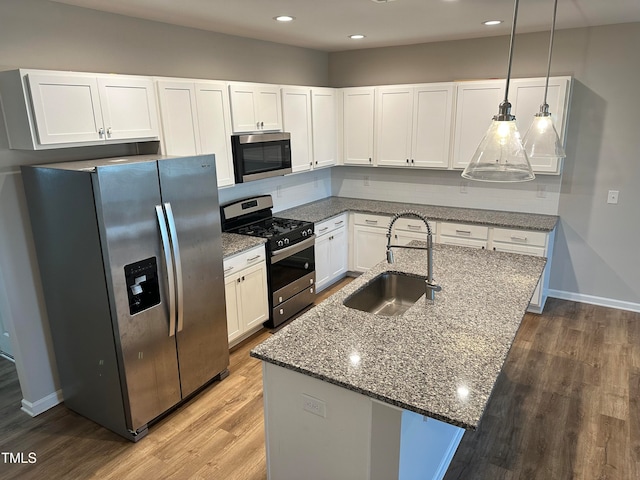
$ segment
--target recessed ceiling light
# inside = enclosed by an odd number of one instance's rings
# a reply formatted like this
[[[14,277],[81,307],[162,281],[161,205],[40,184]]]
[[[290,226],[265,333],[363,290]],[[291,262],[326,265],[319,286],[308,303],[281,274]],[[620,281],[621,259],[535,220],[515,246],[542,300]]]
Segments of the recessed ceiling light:
[[[290,22],[294,20],[295,18],[296,17],[285,15],[280,15],[282,16],[278,16],[274,17],[274,20],[281,22]]]
[[[482,22],[483,25],[490,26],[497,25],[503,23],[503,21],[501,20],[490,20]]]
[[[361,34],[353,34],[348,36],[350,37],[348,38],[352,39],[357,40],[365,38],[365,35]]]

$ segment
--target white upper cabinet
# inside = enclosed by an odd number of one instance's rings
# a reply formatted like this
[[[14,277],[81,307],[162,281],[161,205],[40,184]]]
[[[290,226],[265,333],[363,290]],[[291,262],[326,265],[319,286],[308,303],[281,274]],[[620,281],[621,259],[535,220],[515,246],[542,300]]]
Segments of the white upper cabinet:
[[[374,117],[375,87],[366,87],[364,88],[343,88],[343,162],[347,165],[373,165],[374,138]]]
[[[410,86],[378,87],[376,102],[376,164],[382,166],[422,167],[431,168],[449,168],[450,142],[452,125],[453,83]]]
[[[457,85],[457,97],[453,157],[453,168],[465,168],[475,152],[481,140],[488,129],[493,116],[497,114],[499,105],[504,100],[505,80],[477,82],[462,82]],[[516,116],[516,122],[521,136],[523,139],[535,115],[539,112],[544,96],[545,78],[511,79],[509,91],[509,100],[512,105],[511,113]],[[566,132],[566,122],[569,106],[571,77],[551,77],[549,83],[548,102],[555,126],[563,144]],[[547,159],[529,158],[534,173],[559,174],[561,165],[556,158]]]
[[[173,80],[157,80],[162,126],[163,153],[170,155],[180,155],[215,154],[218,186],[226,186],[235,184],[230,141],[231,130],[229,102],[226,83],[219,82]]]
[[[336,90],[331,88],[326,88],[315,87],[311,89],[313,156],[314,168],[326,167],[337,164],[337,101]]]
[[[283,87],[282,92],[283,126],[285,131],[291,133],[291,151],[292,171],[297,172],[310,170],[313,165],[312,138],[311,89],[302,87]]]
[[[520,133],[523,139],[533,121],[534,115],[540,111],[540,106],[544,100],[544,94],[545,78],[536,79],[517,79],[511,82],[509,97],[512,104],[512,112],[516,117],[516,122]],[[549,87],[547,97],[547,101],[554,125],[563,145],[566,135],[567,115],[569,106],[571,77],[552,77],[549,81]],[[561,164],[557,158],[534,158],[528,158],[534,172],[539,173],[558,174],[561,169]]]
[[[470,161],[491,123],[492,117],[498,113],[498,108],[504,97],[504,91],[505,83],[503,79],[494,81],[472,82],[462,82],[457,85],[457,94],[453,154],[453,161],[452,165],[454,169],[464,169]]]
[[[122,143],[157,139],[159,134],[154,85],[150,78],[121,75],[108,75],[32,70],[14,70],[0,73],[0,88],[8,135],[11,148],[32,150],[112,143]]]
[[[282,116],[280,87],[276,85],[234,82],[229,85],[231,100],[232,124],[234,133],[265,131],[275,131],[282,130]]]

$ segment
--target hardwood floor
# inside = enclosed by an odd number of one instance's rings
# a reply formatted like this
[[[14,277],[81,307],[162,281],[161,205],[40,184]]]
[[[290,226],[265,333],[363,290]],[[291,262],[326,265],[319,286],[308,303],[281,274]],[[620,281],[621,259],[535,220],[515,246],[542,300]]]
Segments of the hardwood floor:
[[[479,429],[466,433],[446,476],[446,480],[555,479],[613,479],[628,480],[640,478],[640,314],[565,301],[550,299],[543,315],[527,314],[509,355]],[[0,359],[0,452],[23,453],[25,463],[29,452],[36,452],[36,463],[12,464],[0,457],[0,479],[106,479],[171,478],[261,480],[266,479],[260,362],[249,357],[249,350],[272,333],[263,330],[238,346],[231,352],[230,377],[213,385],[150,428],[148,436],[135,445],[59,405],[34,419],[19,411],[21,395],[13,363]]]

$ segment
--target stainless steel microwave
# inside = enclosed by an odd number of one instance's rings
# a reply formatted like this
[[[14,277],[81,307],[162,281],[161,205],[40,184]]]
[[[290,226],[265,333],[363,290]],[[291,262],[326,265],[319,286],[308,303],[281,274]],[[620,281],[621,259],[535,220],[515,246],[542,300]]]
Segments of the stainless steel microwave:
[[[276,176],[280,176],[292,172],[291,157],[290,132],[276,132],[274,133],[266,133],[239,135],[232,135],[231,139],[236,183],[241,183]]]

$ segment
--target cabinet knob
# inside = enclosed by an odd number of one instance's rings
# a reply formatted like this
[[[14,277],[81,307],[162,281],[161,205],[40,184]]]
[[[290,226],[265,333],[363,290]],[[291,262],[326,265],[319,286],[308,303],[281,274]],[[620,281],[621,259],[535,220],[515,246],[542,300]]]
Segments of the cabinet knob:
[[[264,122],[260,122],[260,127],[263,128],[264,126]]]
[[[99,128],[98,133],[99,133],[99,137],[102,138],[104,134],[104,128],[100,127],[102,128]]]
[[[407,157],[406,161],[407,165],[409,163],[409,159]]]
[[[256,122],[256,127],[259,128],[260,126],[260,122]]]
[[[369,160],[370,164],[372,162],[372,158],[370,156]]]
[[[414,159],[411,159],[411,164],[414,164]]]
[[[106,133],[107,133],[107,137],[110,138],[112,134],[112,128],[110,127],[108,127]]]

